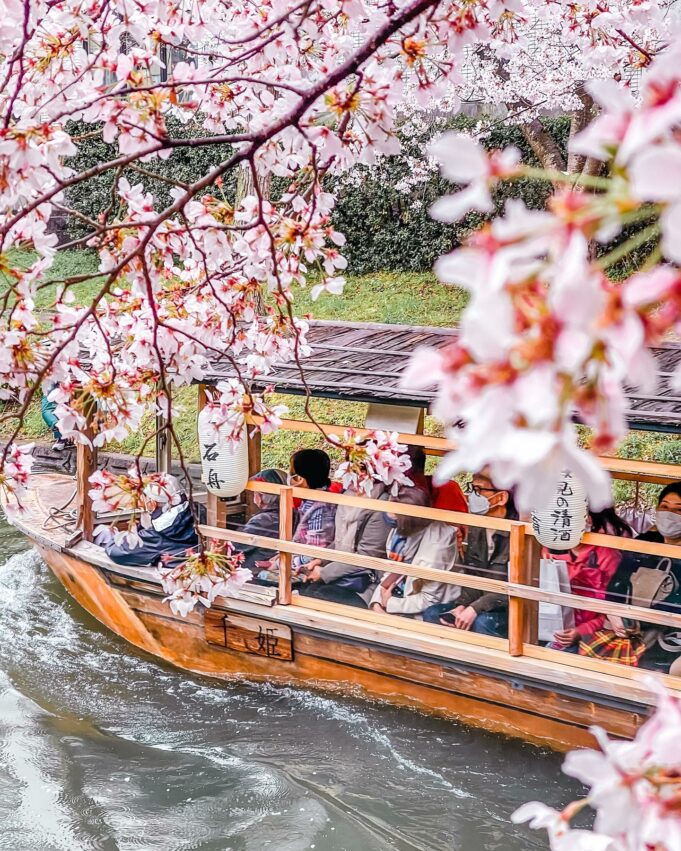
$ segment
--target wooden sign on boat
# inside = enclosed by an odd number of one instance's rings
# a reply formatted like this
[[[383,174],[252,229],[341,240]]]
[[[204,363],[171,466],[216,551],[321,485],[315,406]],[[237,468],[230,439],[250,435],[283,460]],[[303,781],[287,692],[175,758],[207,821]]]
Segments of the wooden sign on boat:
[[[293,661],[293,638],[291,629],[285,625],[252,617],[222,612],[218,610],[210,609],[205,612],[204,626],[206,642],[239,652],[243,652],[283,661]]]

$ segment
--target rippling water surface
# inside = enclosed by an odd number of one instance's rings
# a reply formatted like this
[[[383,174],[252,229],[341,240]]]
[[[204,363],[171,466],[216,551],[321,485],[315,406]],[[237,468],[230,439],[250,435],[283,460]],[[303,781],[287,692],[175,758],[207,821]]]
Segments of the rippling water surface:
[[[509,815],[520,802],[537,797],[555,804],[565,804],[576,791],[558,772],[560,757],[532,747],[386,705],[291,688],[250,684],[218,684],[162,666],[104,630],[69,598],[39,558],[13,530],[0,525],[0,850],[5,851],[56,851],[158,849],[165,851],[304,851],[401,851],[459,849],[466,851],[528,851],[547,848],[543,837],[509,824]]]

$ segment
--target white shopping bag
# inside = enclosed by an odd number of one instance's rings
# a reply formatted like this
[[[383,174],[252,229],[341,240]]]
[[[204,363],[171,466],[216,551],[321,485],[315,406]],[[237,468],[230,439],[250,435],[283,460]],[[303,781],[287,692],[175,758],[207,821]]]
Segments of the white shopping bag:
[[[557,604],[545,602],[539,602],[538,640],[551,642],[556,632],[574,627],[574,609],[567,607],[563,607]],[[547,558],[540,560],[540,589],[555,592],[571,593],[567,567],[563,560]]]

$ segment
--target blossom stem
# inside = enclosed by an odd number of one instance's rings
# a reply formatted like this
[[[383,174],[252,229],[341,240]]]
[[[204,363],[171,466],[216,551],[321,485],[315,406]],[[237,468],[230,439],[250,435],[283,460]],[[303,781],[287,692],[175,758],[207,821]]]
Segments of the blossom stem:
[[[553,183],[562,183],[572,185],[578,184],[596,189],[608,190],[612,183],[610,178],[587,175],[577,173],[573,174],[553,169],[546,169],[530,166],[522,169],[520,173],[512,179],[532,178]]]
[[[618,246],[596,261],[596,265],[600,268],[604,270],[612,266],[619,261],[647,242],[660,236],[660,225],[656,222],[635,234],[625,242]]]

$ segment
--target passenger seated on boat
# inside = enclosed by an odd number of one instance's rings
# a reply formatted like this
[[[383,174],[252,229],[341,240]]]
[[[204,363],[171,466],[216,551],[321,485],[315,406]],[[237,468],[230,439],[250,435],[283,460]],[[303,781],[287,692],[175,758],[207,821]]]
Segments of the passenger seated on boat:
[[[186,494],[178,492],[172,502],[163,506],[158,506],[151,512],[151,528],[138,528],[140,543],[137,547],[130,547],[127,543],[117,544],[112,541],[104,546],[105,552],[115,563],[125,566],[157,566],[165,556],[171,559],[183,556],[187,550],[197,546],[198,539]]]
[[[297,543],[326,548],[332,546],[335,533],[335,521],[336,505],[317,501],[312,498],[302,500],[298,510],[298,520],[292,541]],[[330,471],[331,462],[327,453],[320,449],[302,449],[292,454],[288,480],[293,487],[326,491],[331,489]],[[295,580],[300,581],[302,573],[312,559],[307,556],[295,555],[292,560],[292,575]],[[278,559],[274,558],[269,569],[261,571],[258,575],[260,581],[267,584],[276,584],[278,580]]]
[[[681,614],[681,548],[680,557],[671,559],[647,554],[629,553],[622,562],[607,590],[607,599],[674,613]],[[638,663],[640,667],[666,671],[681,657],[681,630],[648,623],[641,623],[608,616],[608,622],[617,635],[639,635],[645,646],[645,651]],[[638,540],[662,543],[681,547],[681,481],[666,486],[659,494],[654,528],[638,536]]]
[[[278,494],[257,493],[253,493],[253,501],[258,511],[247,522],[241,531],[245,533],[272,538],[279,538],[279,498]],[[277,554],[274,550],[255,545],[236,543],[233,547],[244,555],[243,567],[247,568],[255,572],[259,571],[262,567],[258,562],[268,562]],[[287,483],[286,473],[282,470],[268,467],[250,478],[251,482],[263,482],[282,485]]]
[[[556,551],[542,550],[542,557],[562,561],[566,564],[571,593],[600,600],[605,599],[608,586],[622,561],[622,552],[611,548],[582,543],[568,551]],[[577,653],[580,643],[589,641],[595,633],[603,629],[606,619],[605,615],[585,610],[573,609],[575,626],[555,632],[553,641],[548,646],[553,649]],[[600,512],[589,511],[587,522],[587,531],[624,537],[633,537],[632,530],[616,513],[611,507]]]
[[[446,571],[453,569],[457,561],[458,547],[458,529],[454,525],[398,514],[385,514],[388,524],[392,526],[386,545],[387,557],[392,560]],[[407,576],[405,583],[401,587],[402,574],[398,571],[386,575],[374,592],[370,605],[373,610],[416,617],[429,608],[439,604],[450,608],[461,592],[460,586]],[[400,489],[397,501],[404,504],[426,506],[430,504],[429,494],[417,486]],[[401,593],[395,593],[399,586]]]
[[[440,623],[457,628],[494,636],[506,636],[508,632],[508,596],[467,588],[463,588],[455,607],[445,603],[431,606],[424,612],[423,619],[432,623]],[[467,544],[464,559],[467,574],[507,581],[510,542],[508,532],[473,527],[468,527]],[[498,488],[492,481],[488,473],[484,471],[474,475],[468,490],[468,506],[470,511],[477,514],[500,518],[517,519],[518,515],[511,491]]]
[[[408,454],[412,463],[411,468],[405,474],[414,482],[415,486],[420,488],[430,495],[431,507],[444,510],[467,512],[468,506],[466,498],[460,486],[456,481],[452,480],[440,486],[434,485],[432,477],[425,474],[426,454],[422,447],[416,446],[408,446]]]
[[[303,595],[366,607],[371,596],[371,591],[376,584],[376,576],[374,571],[337,561],[325,561],[314,559],[308,563],[304,577],[306,584],[300,591]],[[385,522],[383,513],[366,508],[343,505],[339,505],[336,510],[333,549],[365,556],[385,558],[386,544],[390,528]],[[375,482],[368,496],[373,499],[387,499],[386,486],[380,482]],[[345,493],[354,496],[367,494],[350,487]],[[355,599],[356,595],[360,595],[360,599]]]

